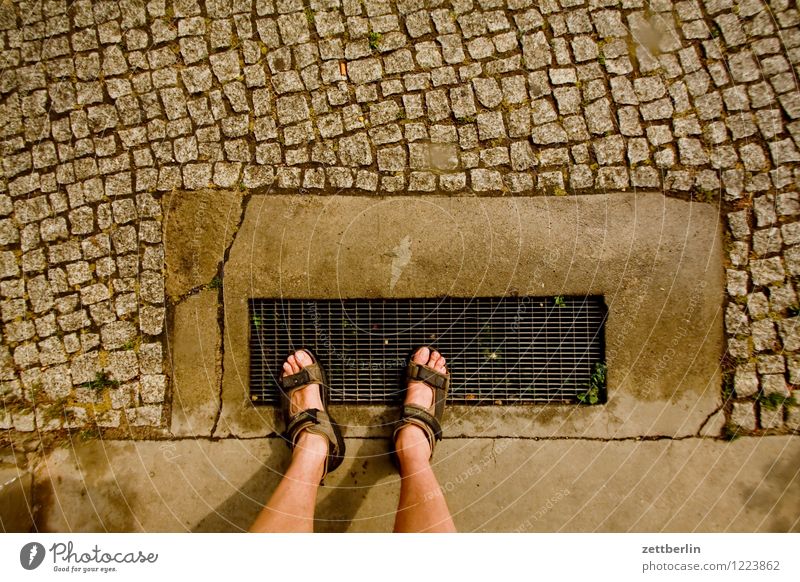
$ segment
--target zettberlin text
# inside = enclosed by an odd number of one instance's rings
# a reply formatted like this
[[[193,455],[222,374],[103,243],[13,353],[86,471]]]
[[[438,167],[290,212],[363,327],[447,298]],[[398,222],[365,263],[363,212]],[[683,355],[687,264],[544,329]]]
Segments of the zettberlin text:
[[[642,553],[655,553],[659,554],[670,553],[701,553],[700,547],[690,544],[686,544],[682,546],[659,545],[661,546],[642,546]]]

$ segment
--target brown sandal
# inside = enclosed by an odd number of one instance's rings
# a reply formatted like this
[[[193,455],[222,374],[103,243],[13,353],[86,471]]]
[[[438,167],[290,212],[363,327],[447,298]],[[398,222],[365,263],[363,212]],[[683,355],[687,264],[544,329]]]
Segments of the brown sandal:
[[[341,465],[345,452],[345,443],[339,426],[329,414],[327,408],[329,396],[329,389],[324,371],[313,354],[308,349],[302,349],[312,358],[313,363],[304,367],[296,374],[281,377],[279,381],[281,400],[281,406],[286,426],[284,436],[291,449],[295,448],[298,437],[303,430],[323,436],[328,440],[329,448],[323,477]],[[303,410],[290,417],[291,396],[294,391],[305,387],[311,384],[319,384],[322,402],[324,410],[312,409]]]
[[[421,382],[432,388],[434,392],[433,404],[428,408],[413,404],[404,404],[401,415],[395,426],[392,437],[393,451],[393,459],[397,464],[395,444],[399,430],[411,423],[424,431],[430,444],[432,457],[436,442],[442,438],[441,422],[443,417],[446,399],[450,384],[450,373],[443,374],[425,365],[414,362],[412,357],[406,369],[405,380],[407,387],[410,382]],[[417,348],[414,352],[415,353],[421,348]],[[429,348],[432,352],[434,348]]]

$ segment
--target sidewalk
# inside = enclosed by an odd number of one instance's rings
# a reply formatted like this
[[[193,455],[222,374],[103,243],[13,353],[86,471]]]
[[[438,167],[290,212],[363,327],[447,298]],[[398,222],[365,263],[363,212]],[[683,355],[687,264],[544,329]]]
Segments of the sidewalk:
[[[713,531],[800,531],[800,438],[776,436],[725,441],[699,438],[678,440],[638,441],[479,439],[446,439],[436,451],[435,468],[460,531]],[[35,475],[34,502],[39,508],[37,523],[41,531],[245,531],[276,484],[288,461],[288,450],[279,439],[247,439],[155,441],[93,441],[54,451]],[[387,443],[381,439],[348,439],[348,458],[320,490],[316,531],[391,531],[398,494],[398,477],[385,453]]]

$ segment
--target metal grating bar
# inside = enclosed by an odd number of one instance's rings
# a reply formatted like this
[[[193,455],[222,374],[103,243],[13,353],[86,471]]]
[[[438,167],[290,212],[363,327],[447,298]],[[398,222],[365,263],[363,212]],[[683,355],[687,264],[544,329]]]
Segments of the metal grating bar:
[[[277,379],[284,359],[291,352],[305,346],[313,351],[327,371],[333,403],[397,403],[402,393],[400,382],[403,368],[413,347],[431,343],[445,355],[452,377],[450,403],[475,404],[574,403],[587,391],[595,366],[604,362],[604,328],[607,312],[602,296],[545,298],[528,296],[492,298],[368,299],[322,300],[288,299],[250,299],[250,397],[257,405],[278,403]]]

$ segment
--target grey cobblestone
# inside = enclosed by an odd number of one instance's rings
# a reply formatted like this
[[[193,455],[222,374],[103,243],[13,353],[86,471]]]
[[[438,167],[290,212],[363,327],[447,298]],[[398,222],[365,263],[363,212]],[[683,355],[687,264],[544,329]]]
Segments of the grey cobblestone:
[[[744,402],[734,402],[733,404],[731,416],[731,422],[735,425],[745,430],[756,430],[756,419],[754,406],[752,402],[746,401]]]
[[[734,388],[736,397],[741,398],[751,397],[757,394],[759,390],[759,381],[754,364],[748,364],[744,365],[740,365],[736,370],[734,382]]]

